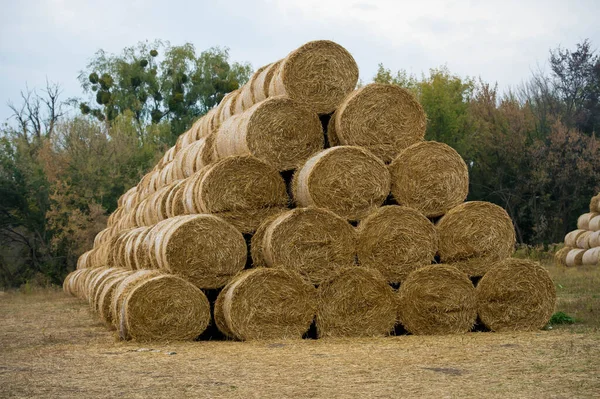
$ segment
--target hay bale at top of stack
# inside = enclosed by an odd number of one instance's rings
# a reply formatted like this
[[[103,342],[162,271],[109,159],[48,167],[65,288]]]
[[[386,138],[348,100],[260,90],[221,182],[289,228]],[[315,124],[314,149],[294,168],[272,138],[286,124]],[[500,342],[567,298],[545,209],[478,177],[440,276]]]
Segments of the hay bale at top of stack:
[[[328,131],[330,142],[338,144],[360,146],[366,148],[385,162],[390,163],[404,149],[423,140],[426,126],[426,117],[423,109],[412,93],[396,85],[374,83],[365,86],[351,93],[340,105],[332,117]]]
[[[282,269],[257,268],[245,271],[232,280],[220,293],[215,306],[215,321],[220,330],[229,336],[240,340],[301,338],[311,325],[316,311],[315,288],[302,279],[299,275],[291,271]]]
[[[278,66],[269,84],[269,97],[280,95],[286,95],[291,98],[305,104],[319,114],[327,114],[333,112],[343,100],[355,87],[358,80],[358,67],[352,55],[341,46],[333,42],[325,40],[320,40],[307,43],[290,53]]]
[[[461,271],[450,265],[439,264],[426,266],[418,269],[411,273],[401,285],[398,294],[398,313],[400,321],[407,331],[419,335],[432,335],[464,333],[469,332],[475,323],[477,317],[475,289],[470,279]]]
[[[600,213],[600,194],[596,194],[598,195],[592,197],[590,201],[589,207],[589,211],[592,212],[596,212]]]
[[[296,208],[281,215],[266,227],[263,239],[259,244],[262,248],[262,256],[268,266],[292,270],[304,276],[312,283],[316,285],[320,284],[338,269],[354,265],[356,250],[356,233],[353,227],[344,219],[332,212],[324,209],[314,208]]]
[[[176,340],[192,340],[199,336],[206,328],[210,321],[210,305],[204,293],[192,284],[178,277],[169,275],[160,275],[137,283],[125,298],[123,304],[122,317],[119,327],[119,334],[124,339],[132,338],[137,341]]]
[[[389,283],[398,283],[404,280],[408,274],[419,267],[427,265],[433,261],[438,248],[438,238],[435,226],[420,212],[412,208],[390,205],[378,209],[361,221],[358,226],[358,240],[357,251],[359,263],[363,266],[379,270]]]
[[[596,214],[596,216],[592,217],[589,221],[588,225],[588,229],[595,232],[600,231],[600,214]]]
[[[241,233],[231,225],[215,215],[202,214],[175,217],[160,223],[153,235],[154,244],[150,250],[150,257],[154,257],[159,268],[164,271],[182,277],[202,289],[211,289],[220,288],[227,284],[231,278],[244,268],[247,256],[247,250],[245,241]]]
[[[256,91],[254,87],[256,85],[256,81],[261,75],[263,71],[271,66],[273,64],[268,64],[257,69],[248,81],[244,86],[240,88],[240,92],[238,97],[238,101],[236,101],[236,115],[243,112],[251,107],[255,104],[265,99],[266,97],[265,89],[264,84],[264,76],[261,85],[256,96],[254,92]],[[268,91],[268,84],[266,88]]]
[[[547,324],[554,311],[556,299],[556,293],[554,285],[547,271],[536,262],[522,259],[509,258],[501,261],[487,273],[479,282],[476,289],[479,316],[484,325],[493,331],[524,331],[541,329]]]
[[[432,141],[428,141],[415,144],[402,151],[393,161],[390,166],[391,182],[391,190],[392,194],[399,204],[412,207],[422,212],[428,217],[439,217],[464,201],[468,194],[469,184],[468,169],[462,157],[452,148],[445,144]]]
[[[252,155],[268,163],[280,171],[295,169],[303,164],[313,154],[323,149],[324,143],[322,127],[317,114],[311,111],[302,104],[286,97],[272,97],[255,105],[244,112],[228,119],[222,124],[215,137],[214,151],[217,160],[232,155]]]
[[[204,168],[188,179],[182,194],[182,200],[186,209],[186,213],[210,213],[220,216],[243,232],[253,232],[265,217],[287,206],[289,201],[284,180],[275,168],[252,156],[231,156]]]
[[[436,226],[439,238],[439,246],[438,253],[442,263],[449,263],[460,262],[476,258],[484,258],[488,260],[499,260],[511,256],[514,252],[516,238],[512,220],[504,209],[495,204],[479,201],[471,201],[462,204],[452,209],[439,220]],[[467,267],[461,270],[472,276],[481,276],[493,266],[493,262],[483,262],[471,270]],[[465,266],[474,265],[467,262]]]
[[[336,271],[330,278],[321,284],[317,291],[317,308],[316,325],[319,338],[328,337],[385,336],[390,334],[394,327],[396,320],[396,302],[394,292],[379,271],[362,267],[346,267]]]
[[[310,158],[301,169],[297,170],[294,176],[293,186],[294,198],[298,206],[314,206],[328,209],[349,220],[359,220],[364,217],[383,204],[390,191],[390,175],[384,163],[378,158],[364,148],[352,146],[340,146],[327,149]]]

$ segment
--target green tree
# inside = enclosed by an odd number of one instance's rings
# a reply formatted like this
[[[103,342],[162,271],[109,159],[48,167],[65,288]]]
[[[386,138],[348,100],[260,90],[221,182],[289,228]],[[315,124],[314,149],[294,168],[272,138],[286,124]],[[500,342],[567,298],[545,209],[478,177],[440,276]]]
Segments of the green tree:
[[[205,113],[219,102],[226,93],[236,89],[247,81],[252,71],[249,64],[230,63],[228,49],[212,48],[197,55],[194,46],[189,43],[179,46],[172,46],[167,42],[156,41],[152,43],[142,42],[133,47],[126,47],[120,55],[107,54],[104,50],[99,50],[86,69],[80,73],[79,79],[85,93],[91,97],[89,102],[80,102],[81,113],[93,115],[100,120],[111,121],[125,112],[131,112],[139,127],[139,132],[145,132],[144,127],[150,124],[167,123],[170,127],[170,133],[166,140],[169,145],[173,144],[178,135],[187,129],[195,119]]]

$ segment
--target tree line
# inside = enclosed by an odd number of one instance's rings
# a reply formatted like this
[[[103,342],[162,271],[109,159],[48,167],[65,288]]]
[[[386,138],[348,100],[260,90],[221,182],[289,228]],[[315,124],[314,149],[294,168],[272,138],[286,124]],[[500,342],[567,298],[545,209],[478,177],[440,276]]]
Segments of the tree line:
[[[83,98],[62,100],[60,85],[49,83],[43,91],[24,91],[18,104],[9,103],[13,115],[0,130],[0,286],[17,286],[31,280],[41,284],[59,283],[66,273],[74,268],[79,255],[91,247],[95,234],[105,226],[108,215],[116,208],[119,195],[138,182],[141,177],[197,118],[219,103],[223,96],[246,82],[252,73],[250,64],[230,61],[227,49],[213,48],[198,53],[192,44],[173,46],[167,42],[142,42],[115,55],[99,50],[78,76]],[[586,39],[571,49],[557,48],[549,52],[550,73],[536,72],[521,86],[501,94],[495,86],[478,79],[457,76],[444,67],[433,69],[419,77],[401,71],[393,72],[381,65],[372,81],[396,84],[411,90],[423,105],[428,118],[426,138],[447,143],[461,154],[470,169],[470,200],[491,201],[504,207],[513,219],[519,242],[535,245],[560,242],[566,232],[574,228],[578,215],[585,211],[592,195],[600,190],[600,153],[596,136],[600,126],[600,60]]]

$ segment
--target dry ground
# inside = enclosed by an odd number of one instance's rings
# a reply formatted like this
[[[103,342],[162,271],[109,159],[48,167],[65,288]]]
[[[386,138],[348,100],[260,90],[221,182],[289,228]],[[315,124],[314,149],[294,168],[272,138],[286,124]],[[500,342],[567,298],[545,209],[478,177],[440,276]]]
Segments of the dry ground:
[[[579,398],[600,396],[600,268],[562,269],[551,266],[550,270],[556,283],[559,297],[558,309],[576,317],[579,323],[569,326],[556,326],[551,330],[532,333],[473,333],[457,336],[430,337],[404,336],[376,339],[279,341],[247,343],[235,342],[201,342],[145,345],[119,342],[88,310],[87,304],[53,290],[24,293],[0,293],[0,397],[49,397],[72,398],[155,397],[159,398],[206,397],[258,398],[317,397],[321,398],[420,397],[502,397]]]

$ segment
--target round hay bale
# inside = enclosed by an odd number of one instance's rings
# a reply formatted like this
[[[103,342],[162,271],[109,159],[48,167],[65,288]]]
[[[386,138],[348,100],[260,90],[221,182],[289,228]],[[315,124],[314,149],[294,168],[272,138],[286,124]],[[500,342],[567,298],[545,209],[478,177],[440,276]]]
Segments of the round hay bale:
[[[215,137],[214,149],[216,158],[220,159],[233,155],[252,155],[268,163],[280,171],[295,169],[303,164],[309,157],[323,149],[324,139],[322,128],[318,115],[294,100],[284,97],[272,97],[255,105],[243,113],[230,118],[222,124]]]
[[[583,230],[591,230],[589,227],[590,221],[595,217],[599,215],[598,213],[594,212],[588,212],[590,213],[585,213],[580,216],[579,217],[577,223],[577,228]]]
[[[524,331],[539,330],[547,324],[555,309],[556,293],[554,285],[547,271],[536,262],[522,259],[510,258],[502,261],[485,275],[478,284],[476,289],[478,313],[482,323],[492,331]]]
[[[357,237],[355,229],[344,219],[325,209],[315,208],[296,208],[281,215],[268,226],[263,238],[262,247],[262,254],[267,266],[288,269],[298,273],[315,285],[320,284],[337,270],[344,267],[353,266],[355,262]]]
[[[568,233],[565,237],[564,242],[566,246],[575,247],[577,246],[577,241],[580,235],[586,232],[586,230],[582,230],[578,229]]]
[[[282,209],[277,212],[264,219],[260,224],[252,236],[250,246],[250,252],[252,260],[252,267],[266,267],[267,265],[263,255],[263,241],[267,230],[271,223],[275,220],[285,212],[287,212],[287,210]]]
[[[225,96],[219,104],[217,112],[220,123],[222,123],[229,118],[235,114],[235,106],[239,93],[239,88],[225,95]]]
[[[589,248],[591,248],[600,247],[600,231],[593,231],[588,237],[588,244]]]
[[[182,178],[186,178],[192,175],[203,167],[211,163],[213,159],[213,155],[212,154],[213,150],[209,143],[208,137],[203,137],[192,143],[180,152],[175,160],[175,166],[180,172]]]
[[[468,169],[462,157],[448,145],[432,141],[416,143],[403,151],[390,163],[391,185],[391,192],[395,199],[402,205],[412,207],[422,212],[428,217],[437,217],[442,215],[465,200],[468,194],[469,184]]]
[[[84,269],[89,267],[88,260],[88,258],[91,252],[91,250],[89,250],[80,255],[77,261],[77,265],[76,268],[79,269]]]
[[[165,204],[165,210],[168,218],[169,218],[183,214],[184,210],[183,205],[183,192],[182,192],[184,185],[187,181],[187,179],[183,179],[174,183],[172,190],[170,190],[167,196]],[[177,214],[173,212],[181,212]]]
[[[285,95],[300,102],[305,104],[319,114],[327,114],[333,112],[347,95],[355,88],[359,76],[357,64],[351,54],[341,46],[333,42],[325,40],[320,40],[307,43],[289,54],[278,67],[269,85],[269,97],[280,95]]]
[[[71,285],[71,289],[72,293],[76,298],[81,299],[82,297],[81,293],[82,289],[81,288],[82,282],[87,276],[92,269],[88,268],[83,268],[85,269],[78,269],[81,270],[78,274],[74,276],[73,281]]]
[[[231,288],[232,284],[236,283],[236,278],[234,277],[221,291],[218,296],[214,304],[213,312],[213,316],[214,322],[219,331],[227,338],[231,339],[235,339],[235,335],[228,327],[227,322],[224,317],[223,310],[223,303],[225,295],[220,293],[226,292]]]
[[[578,248],[575,248],[568,252],[566,259],[566,266],[570,267],[579,266],[583,264],[583,256],[586,250]]]
[[[130,276],[133,272],[129,271],[129,272],[121,274],[110,280],[106,282],[97,300],[96,305],[100,317],[110,328],[114,328],[113,323],[113,318],[111,310],[112,306],[113,297],[115,292],[117,288],[123,280]]]
[[[436,228],[422,213],[412,208],[392,205],[379,208],[360,222],[358,226],[358,239],[357,252],[359,264],[366,267],[379,270],[386,280],[391,283],[398,283],[404,280],[410,272],[433,261],[438,249],[438,240]]]
[[[473,201],[464,203],[452,209],[439,220],[436,226],[439,239],[439,245],[438,254],[442,263],[451,263],[472,258],[485,258],[496,260],[507,258],[513,254],[516,241],[515,231],[511,219],[504,209],[492,203],[479,201]]]
[[[138,283],[124,300],[122,318],[120,325],[120,335],[122,339],[132,339],[138,341],[177,341],[192,340],[198,337],[206,328],[211,321],[210,305],[204,293],[192,284],[176,276],[162,275]]]
[[[600,215],[596,214],[596,216],[593,216],[589,221],[588,226],[588,230],[593,231],[595,232],[600,231]]]
[[[396,300],[394,292],[378,270],[359,267],[347,267],[340,270],[320,285],[317,291],[317,304],[316,327],[319,338],[328,337],[355,337],[382,336],[389,335],[393,329],[396,321]]]
[[[587,249],[584,253],[582,257],[582,265],[587,266],[595,266],[599,264],[600,260],[600,247],[594,247],[596,248]]]
[[[285,211],[287,211],[287,208],[279,207],[270,207],[266,208],[242,210],[238,211],[222,212],[215,214],[230,224],[243,234],[253,234],[264,220],[268,219]]]
[[[232,156],[224,159],[198,172],[201,178],[186,183],[185,191],[191,190],[192,194],[186,197],[187,202],[191,199],[194,208],[203,213],[221,214],[230,213],[233,218],[238,220],[247,217],[256,223],[255,229],[260,222],[253,219],[253,214],[262,209],[269,208],[282,208],[287,206],[289,199],[287,194],[284,180],[275,168],[252,156]]]
[[[236,113],[241,113],[253,106],[257,102],[254,96],[253,87],[256,80],[260,75],[270,64],[261,67],[256,70],[248,82],[240,89],[240,93],[236,102]],[[264,97],[264,88],[261,88],[263,93],[262,93]],[[260,101],[265,100],[262,97]],[[263,80],[263,86],[264,84],[264,78]]]
[[[334,129],[336,139],[342,145],[360,146],[366,148],[385,162],[388,163],[395,159],[404,149],[423,140],[426,128],[426,117],[423,108],[411,92],[397,85],[372,83],[356,90],[346,97],[335,112]]]
[[[73,295],[72,286],[73,281],[76,277],[76,276],[82,272],[82,270],[81,269],[77,270],[77,269],[68,274],[63,281],[63,292],[70,295]]]
[[[309,328],[313,320],[316,311],[315,294],[315,288],[302,279],[299,275],[291,271],[282,269],[257,268],[248,270],[235,277],[227,290],[223,290],[218,296],[223,296],[221,308],[215,308],[215,320],[225,321],[227,327],[223,333],[233,334],[233,338],[241,340],[264,339],[277,339],[300,338]]]
[[[569,246],[564,246],[564,247],[557,251],[554,256],[555,260],[558,265],[566,266],[567,265],[566,261],[568,253],[574,248]]]
[[[279,66],[283,60],[280,60],[273,63],[267,65],[260,70],[256,72],[258,74],[256,78],[251,85],[251,89],[254,101],[252,105],[253,105],[266,99],[269,95],[269,87],[272,79]]]
[[[390,175],[384,163],[362,147],[340,146],[327,149],[310,158],[300,170],[296,171],[293,183],[294,198],[298,206],[306,207],[313,206],[328,209],[349,220],[359,220],[364,217],[383,204],[390,191]]]
[[[589,211],[592,212],[600,212],[600,194],[597,195],[591,198],[589,207]]]
[[[119,328],[121,312],[124,300],[137,284],[163,274],[157,270],[138,270],[128,276],[120,282],[113,292],[110,308],[110,319],[114,327]]]
[[[585,231],[585,232],[579,235],[576,242],[576,247],[582,249],[589,249],[588,242],[588,240],[589,236],[594,232],[589,231]]]
[[[105,287],[112,281],[122,276],[126,277],[134,272],[115,268],[113,268],[113,272],[107,275],[98,285],[94,292],[94,296],[90,298],[90,304],[93,311],[98,314],[100,313],[100,300],[101,296],[104,291]]]
[[[116,268],[103,268],[103,271],[94,275],[93,277],[88,280],[86,289],[87,295],[87,299],[91,306],[94,299],[96,291],[98,285],[114,272]],[[123,269],[116,269],[119,270],[125,270]]]
[[[136,244],[142,239],[143,239],[150,229],[150,227],[146,226],[144,227],[140,227],[135,229],[130,232],[125,240],[124,245],[124,258],[125,268],[131,270],[136,270],[140,268],[136,258]]]
[[[477,307],[475,289],[467,275],[452,266],[440,264],[426,266],[418,269],[411,273],[401,285],[398,294],[398,312],[399,320],[408,332],[417,335],[439,335],[465,333],[470,331],[474,325],[477,317]]]
[[[205,289],[221,288],[235,275],[244,268],[247,256],[247,249],[245,241],[241,233],[232,226],[217,216],[204,214],[175,217],[172,223],[165,224],[155,235],[154,252],[150,255],[155,257],[160,270],[180,276],[200,288]]]
[[[80,299],[89,300],[91,286],[90,282],[94,280],[98,275],[104,272],[109,268],[107,267],[99,267],[90,270],[81,282],[79,294],[80,294]]]

